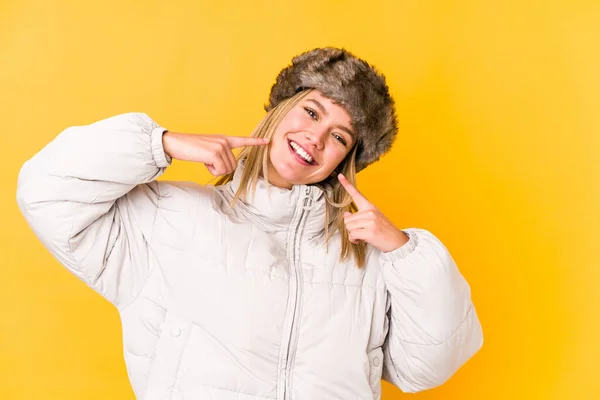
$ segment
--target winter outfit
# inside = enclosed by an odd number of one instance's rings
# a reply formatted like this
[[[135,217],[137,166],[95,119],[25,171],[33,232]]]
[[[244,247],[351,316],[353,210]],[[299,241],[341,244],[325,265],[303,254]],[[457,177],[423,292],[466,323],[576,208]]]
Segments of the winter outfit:
[[[240,161],[232,182],[218,186],[156,180],[172,162],[162,147],[163,128],[144,113],[126,113],[87,125],[67,128],[23,166],[19,176],[17,198],[21,211],[39,239],[65,267],[118,308],[123,326],[124,356],[135,397],[146,400],[171,399],[267,400],[379,399],[381,378],[410,393],[441,385],[482,346],[482,333],[467,284],[445,246],[428,230],[413,228],[403,229],[411,239],[401,247],[385,254],[368,245],[365,268],[356,268],[352,258],[340,263],[340,234],[333,235],[327,252],[320,231],[324,228],[326,203],[321,189],[313,185],[296,185],[290,190],[270,186],[260,179],[254,197],[238,202],[230,216],[225,211],[238,188],[245,163]],[[312,87],[302,68],[332,79],[314,79],[318,88],[338,88],[352,98],[345,102],[360,112],[366,101],[382,109],[393,106],[376,75],[345,52],[316,52],[314,62],[300,56],[288,79],[280,75],[271,95],[271,105],[296,91],[285,88],[297,86]],[[356,124],[363,147],[359,157],[363,166],[377,159],[396,130],[389,108]],[[367,101],[353,85],[381,98]]]

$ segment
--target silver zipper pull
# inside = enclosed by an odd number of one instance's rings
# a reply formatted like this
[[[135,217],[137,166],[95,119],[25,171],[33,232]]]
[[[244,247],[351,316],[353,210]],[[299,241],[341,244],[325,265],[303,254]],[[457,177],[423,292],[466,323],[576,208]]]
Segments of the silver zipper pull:
[[[303,204],[302,208],[305,210],[310,210],[312,209],[314,204],[314,200],[311,196],[311,187],[309,186],[308,185],[305,191],[305,195],[303,199]]]

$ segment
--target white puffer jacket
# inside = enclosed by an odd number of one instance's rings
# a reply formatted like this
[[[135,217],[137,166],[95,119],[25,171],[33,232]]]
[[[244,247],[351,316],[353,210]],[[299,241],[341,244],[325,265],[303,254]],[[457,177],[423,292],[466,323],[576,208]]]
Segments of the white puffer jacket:
[[[268,198],[266,185],[261,181],[253,198],[238,204],[229,217],[223,212],[238,186],[243,163],[239,164],[234,181],[219,187],[189,183],[156,181],[171,161],[162,148],[163,129],[143,113],[129,113],[105,119],[87,126],[70,127],[23,165],[19,176],[17,196],[20,209],[38,238],[65,267],[118,308],[122,320],[126,367],[137,399],[301,400],[340,399],[377,399],[381,391],[381,378],[410,393],[441,385],[482,346],[482,330],[470,297],[470,289],[444,245],[426,229],[404,229],[411,239],[402,247],[387,254],[369,246],[365,269],[339,261],[339,235],[334,236],[327,253],[319,233],[324,227],[325,200],[316,186],[295,186],[290,190],[272,187]]]

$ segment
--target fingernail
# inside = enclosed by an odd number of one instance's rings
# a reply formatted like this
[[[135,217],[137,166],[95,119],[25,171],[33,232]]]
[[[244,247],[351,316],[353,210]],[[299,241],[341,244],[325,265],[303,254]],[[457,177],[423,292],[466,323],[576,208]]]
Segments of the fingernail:
[[[270,140],[269,138],[263,138],[264,141],[268,143]]]
[[[345,178],[345,176],[341,173],[339,173],[338,178],[340,177]]]

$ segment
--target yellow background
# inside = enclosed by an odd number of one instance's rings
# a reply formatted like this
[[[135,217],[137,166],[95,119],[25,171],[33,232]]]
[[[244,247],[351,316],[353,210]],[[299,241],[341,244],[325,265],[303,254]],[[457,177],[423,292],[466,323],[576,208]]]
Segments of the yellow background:
[[[61,1],[3,0],[0,4],[0,110],[2,167],[0,171],[0,312],[0,399],[133,399],[122,357],[120,324],[116,310],[58,264],[36,239],[17,209],[14,192],[20,165],[67,126],[86,123],[127,111],[144,111],[172,131],[248,135],[264,114],[262,107],[276,74],[296,54],[313,47],[326,45],[345,46],[385,72],[398,107],[401,133],[391,154],[359,175],[359,188],[400,227],[423,227],[433,232],[447,245],[470,284],[485,334],[484,348],[443,387],[410,397],[388,383],[383,384],[383,399],[600,399],[599,251],[600,195],[600,4],[597,0],[411,1],[181,1],[147,0]],[[209,181],[203,166],[176,162],[162,179]]]

